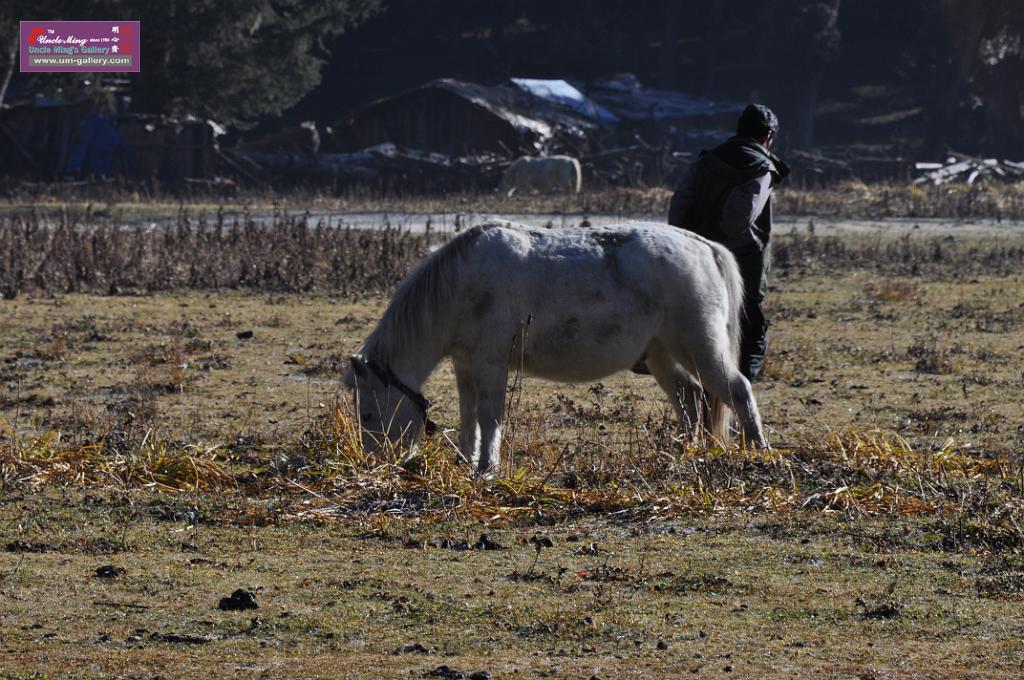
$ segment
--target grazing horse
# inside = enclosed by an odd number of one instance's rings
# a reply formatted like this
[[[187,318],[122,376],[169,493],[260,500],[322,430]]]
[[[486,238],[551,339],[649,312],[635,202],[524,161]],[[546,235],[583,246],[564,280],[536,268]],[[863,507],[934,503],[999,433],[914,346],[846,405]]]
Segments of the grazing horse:
[[[460,400],[460,453],[484,477],[497,472],[509,366],[538,377],[561,382],[591,382],[632,366],[642,357],[671,402],[683,427],[699,422],[702,401],[692,398],[703,390],[710,396],[711,432],[722,441],[729,441],[729,407],[735,410],[747,443],[766,447],[759,413],[749,382],[739,371],[740,318],[743,290],[737,264],[727,248],[669,225],[640,223],[596,228],[541,229],[498,221],[473,228],[459,234],[420,263],[400,284],[383,316],[352,361],[343,382],[353,389],[365,447],[376,451],[383,439],[409,447],[418,440],[426,423],[427,402],[420,388],[442,358],[451,356]]]

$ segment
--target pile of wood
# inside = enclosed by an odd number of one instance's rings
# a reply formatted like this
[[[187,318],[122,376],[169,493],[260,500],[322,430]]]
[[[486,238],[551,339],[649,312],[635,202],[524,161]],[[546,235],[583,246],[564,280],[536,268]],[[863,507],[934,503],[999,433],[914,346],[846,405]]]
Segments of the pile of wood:
[[[952,155],[943,163],[917,162],[914,167],[919,171],[924,171],[922,175],[914,180],[915,184],[931,183],[937,185],[952,183],[960,183],[973,184],[979,181],[1024,181],[1024,162],[1015,162],[993,158],[983,159],[960,155]]]
[[[583,156],[579,158],[587,184],[596,184],[606,186],[620,186],[643,187],[655,185],[676,185],[680,172],[692,162],[693,155],[685,152],[671,152],[663,148],[641,144],[626,147],[611,149]]]
[[[425,190],[456,190],[493,188],[497,184],[502,172],[510,162],[491,153],[453,158],[444,154],[427,152],[385,143],[352,153],[271,152],[242,149],[221,149],[220,156],[225,165],[250,183],[259,186],[288,186],[312,183],[337,189],[356,185]]]

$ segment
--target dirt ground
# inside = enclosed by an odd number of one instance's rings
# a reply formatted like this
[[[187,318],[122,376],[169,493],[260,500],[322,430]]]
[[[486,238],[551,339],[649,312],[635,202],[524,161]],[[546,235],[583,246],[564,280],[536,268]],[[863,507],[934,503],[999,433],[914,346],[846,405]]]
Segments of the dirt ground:
[[[456,525],[362,534],[344,525],[260,527],[218,526],[219,503],[188,498],[158,499],[138,494],[116,497],[48,494],[5,498],[0,515],[5,526],[22,525],[42,553],[0,553],[3,636],[0,661],[5,677],[467,677],[485,671],[495,678],[629,677],[1018,678],[1024,658],[1018,556],[1008,562],[913,547],[928,538],[915,522],[852,522],[762,517],[695,519],[638,526],[603,520],[489,532],[503,550],[456,550],[442,546],[444,537],[477,539],[482,527]],[[219,612],[217,602],[238,587],[256,592],[258,610]],[[126,571],[105,579],[94,574],[106,564]],[[538,550],[529,540],[539,534],[553,543]]]
[[[1024,675],[1024,567],[1018,543],[1002,549],[969,541],[970,530],[932,514],[749,509],[645,515],[535,512],[528,516],[420,516],[389,511],[291,521],[269,511],[280,504],[342,502],[343,496],[225,493],[90,483],[39,484],[5,470],[0,511],[0,677],[631,677],[1016,678]],[[339,390],[339,374],[384,308],[384,298],[229,291],[188,291],[154,294],[123,291],[116,295],[73,294],[27,295],[0,301],[0,416],[6,424],[0,442],[25,442],[52,429],[67,443],[93,441],[99,433],[134,429],[153,440],[240,452],[227,463],[238,477],[262,468],[319,419]],[[859,263],[827,268],[791,258],[777,267],[767,304],[773,323],[767,375],[754,389],[775,447],[844,432],[904,438],[915,450],[946,451],[950,441],[977,459],[1020,460],[1024,442],[1024,368],[1024,277],[1018,269],[979,271],[963,259],[914,272]],[[585,437],[603,457],[626,449],[635,424],[665,419],[666,406],[651,378],[623,373],[595,385],[565,386],[524,379],[514,412],[524,425],[504,464],[507,478],[519,475],[529,438],[543,435],[552,450]],[[458,425],[452,374],[444,363],[424,388],[442,429]],[[1000,489],[1020,508],[1022,480],[1003,475],[966,480],[953,502],[970,509],[980,488]],[[258,610],[221,612],[217,602],[239,587],[255,592]],[[744,462],[735,469],[742,484],[759,484]],[[974,242],[958,234],[954,248],[968,253]],[[95,571],[107,564],[125,571],[102,578]],[[626,480],[604,479],[604,488],[626,488]],[[998,247],[1021,248],[1020,236]]]

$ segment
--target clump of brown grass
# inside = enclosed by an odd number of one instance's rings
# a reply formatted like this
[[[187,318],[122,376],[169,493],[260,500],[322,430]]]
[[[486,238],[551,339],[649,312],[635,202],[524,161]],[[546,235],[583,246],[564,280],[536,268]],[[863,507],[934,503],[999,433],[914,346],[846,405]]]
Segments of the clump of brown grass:
[[[114,486],[118,488],[152,487],[161,490],[189,490],[234,488],[233,479],[217,459],[218,447],[203,447],[191,444],[181,445],[159,440],[148,433],[138,445],[126,451],[105,439],[89,444],[69,444],[64,442],[60,432],[52,430],[29,436],[18,436],[6,421],[0,418],[0,479],[4,484],[33,487],[50,486]]]
[[[413,518],[431,521],[456,519],[552,521],[582,515],[608,515],[632,519],[737,512],[787,513],[813,512],[855,517],[877,515],[934,517],[946,549],[1024,550],[1024,469],[1008,457],[957,448],[952,440],[932,448],[916,448],[899,436],[882,432],[843,431],[786,443],[773,450],[691,446],[659,428],[639,423],[629,439],[599,442],[583,437],[558,447],[539,433],[520,432],[521,449],[515,450],[507,474],[496,480],[473,479],[443,434],[426,438],[413,454],[390,446],[374,454],[362,449],[359,426],[344,403],[332,403],[296,441],[270,446],[271,456],[262,463],[249,461],[246,469],[231,468],[226,453],[216,448],[157,441],[149,431],[138,444],[115,446],[105,440],[86,445],[66,445],[56,431],[21,440],[7,427],[0,441],[0,479],[7,485],[79,485],[227,491],[292,500],[280,505],[278,519],[373,518]],[[969,513],[969,530],[964,533],[962,518]]]
[[[939,348],[937,340],[927,341],[922,340],[915,343],[907,348],[907,356],[914,361],[914,370],[923,373],[941,375],[959,372],[959,365],[951,358],[949,350]]]
[[[878,283],[870,283],[865,286],[865,295],[870,301],[886,303],[919,301],[921,296],[917,286],[911,282],[886,280]]]

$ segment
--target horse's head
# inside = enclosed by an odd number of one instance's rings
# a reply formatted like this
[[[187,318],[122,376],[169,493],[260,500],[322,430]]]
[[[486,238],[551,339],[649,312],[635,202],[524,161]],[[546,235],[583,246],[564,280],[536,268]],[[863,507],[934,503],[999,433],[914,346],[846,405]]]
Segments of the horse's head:
[[[360,425],[364,450],[373,453],[378,452],[388,443],[405,448],[412,447],[421,437],[425,428],[433,425],[426,418],[427,401],[424,397],[404,384],[387,368],[370,359],[355,355],[350,358],[350,367],[342,382],[353,390],[356,415]]]

